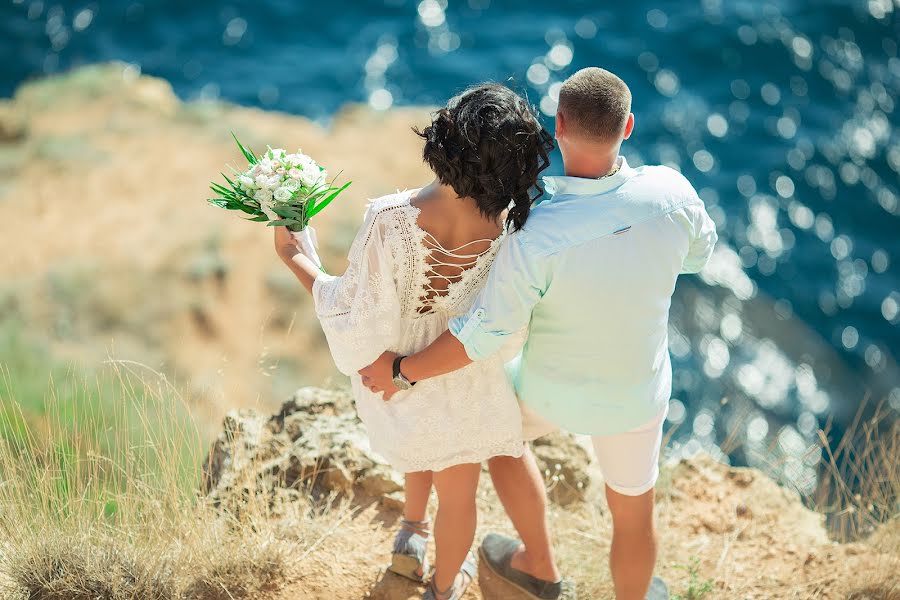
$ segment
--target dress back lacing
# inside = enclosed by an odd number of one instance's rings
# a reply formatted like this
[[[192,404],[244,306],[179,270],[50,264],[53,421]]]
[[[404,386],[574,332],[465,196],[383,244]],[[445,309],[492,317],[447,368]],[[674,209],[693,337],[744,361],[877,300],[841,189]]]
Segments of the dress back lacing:
[[[474,297],[486,279],[495,255],[505,234],[505,230],[495,239],[477,239],[454,248],[446,248],[430,233],[422,229],[418,224],[420,209],[409,202],[408,192],[390,202],[385,202],[378,214],[394,213],[386,219],[385,244],[389,247],[394,258],[394,275],[398,298],[401,304],[401,314],[406,318],[417,318],[439,313],[445,316],[461,313],[474,301]],[[477,252],[480,244],[488,244],[484,250]]]
[[[447,249],[428,231],[422,238],[422,243],[428,251],[425,262],[427,279],[417,309],[420,314],[429,312],[439,305],[441,300],[447,298],[453,286],[463,280],[464,273],[477,265],[482,257],[491,252],[495,240],[488,238],[474,240],[452,249]],[[480,244],[487,244],[486,248],[480,252],[472,252]]]

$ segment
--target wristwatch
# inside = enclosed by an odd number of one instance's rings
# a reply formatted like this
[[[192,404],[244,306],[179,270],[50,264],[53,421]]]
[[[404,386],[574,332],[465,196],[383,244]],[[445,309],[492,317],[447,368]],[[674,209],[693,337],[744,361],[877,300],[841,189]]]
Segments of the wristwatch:
[[[400,390],[408,390],[415,385],[415,382],[410,382],[402,373],[400,369],[401,361],[408,357],[404,356],[397,356],[393,363],[393,375],[392,380],[394,385]]]

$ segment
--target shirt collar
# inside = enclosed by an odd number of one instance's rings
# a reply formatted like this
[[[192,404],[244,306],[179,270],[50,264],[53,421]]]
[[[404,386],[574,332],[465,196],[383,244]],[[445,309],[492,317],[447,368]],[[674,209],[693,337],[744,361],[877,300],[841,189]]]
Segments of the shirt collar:
[[[546,192],[554,196],[567,195],[599,195],[615,189],[634,175],[636,171],[629,166],[625,157],[621,156],[617,159],[621,165],[617,172],[610,176],[601,178],[587,178],[564,176],[546,176],[542,178],[545,186]]]

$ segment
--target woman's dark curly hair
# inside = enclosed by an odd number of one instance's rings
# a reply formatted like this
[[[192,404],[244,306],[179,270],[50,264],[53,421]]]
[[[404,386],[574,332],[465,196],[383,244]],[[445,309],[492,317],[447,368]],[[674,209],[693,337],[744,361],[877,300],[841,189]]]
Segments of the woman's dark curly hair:
[[[446,106],[433,114],[432,123],[423,130],[413,129],[425,141],[423,157],[441,182],[452,187],[460,197],[473,197],[484,216],[491,218],[499,217],[509,206],[507,224],[513,230],[521,229],[528,218],[532,204],[544,191],[538,180],[539,173],[549,166],[549,154],[554,148],[553,138],[540,123],[532,107],[511,89],[499,84],[487,83],[471,87],[451,99]]]

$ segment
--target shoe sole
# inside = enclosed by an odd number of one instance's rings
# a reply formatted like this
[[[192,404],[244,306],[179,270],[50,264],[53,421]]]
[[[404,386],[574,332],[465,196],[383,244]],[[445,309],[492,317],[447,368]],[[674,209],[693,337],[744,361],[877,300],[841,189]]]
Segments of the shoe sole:
[[[482,548],[479,548],[479,565],[486,568],[479,568],[479,585],[485,600],[520,600],[524,598],[530,600],[544,600],[528,591],[496,571],[486,557]],[[555,600],[572,600],[573,597],[564,592]],[[485,577],[486,572],[490,574]]]
[[[418,583],[423,583],[426,577],[418,575],[417,571],[422,565],[417,558],[405,554],[397,553],[392,553],[392,563],[387,570],[398,575]]]

